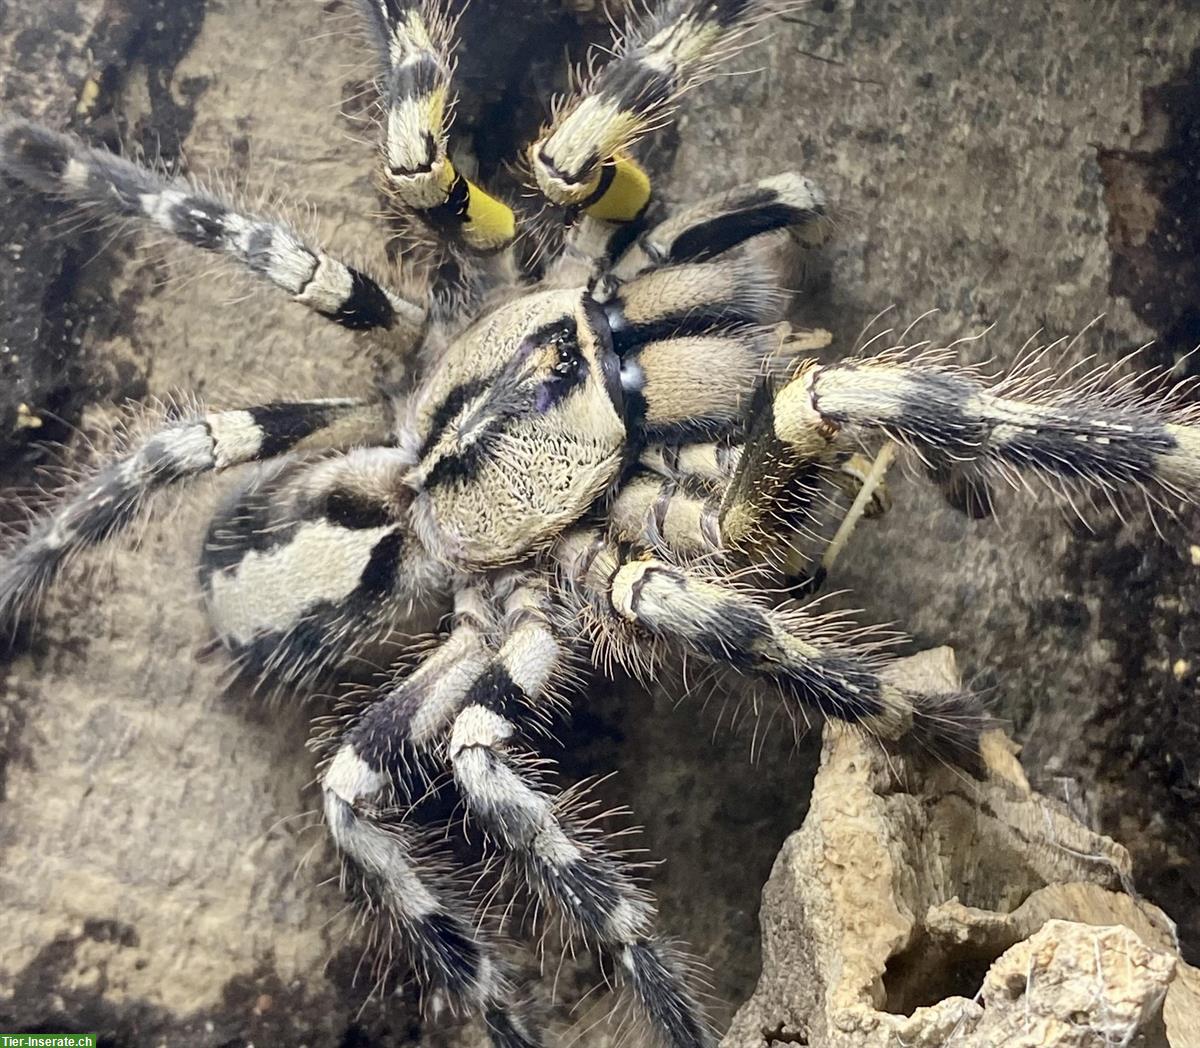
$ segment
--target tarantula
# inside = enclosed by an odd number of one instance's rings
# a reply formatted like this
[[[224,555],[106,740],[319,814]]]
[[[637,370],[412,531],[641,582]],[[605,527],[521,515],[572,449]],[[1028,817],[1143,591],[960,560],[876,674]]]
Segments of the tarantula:
[[[261,464],[212,521],[198,572],[212,628],[243,675],[300,694],[335,679],[354,660],[452,601],[449,634],[411,673],[397,672],[337,741],[320,777],[327,827],[360,896],[401,944],[432,1006],[479,1017],[497,1048],[542,1044],[503,957],[401,813],[437,769],[448,767],[470,817],[544,905],[610,957],[660,1038],[674,1048],[713,1043],[682,958],[656,931],[654,905],[623,860],[542,776],[531,743],[583,665],[652,675],[673,650],[763,683],[785,707],[848,721],[888,741],[915,740],[968,766],[981,719],[971,694],[918,694],[889,684],[879,651],[854,628],[804,607],[776,607],[747,580],[769,578],[781,548],[834,488],[845,489],[856,453],[887,441],[910,446],[944,485],[978,495],[990,473],[1145,492],[1152,499],[1195,492],[1200,476],[1198,416],[1174,397],[1088,379],[1069,387],[1030,375],[992,385],[941,358],[888,355],[823,364],[799,355],[821,345],[819,333],[778,334],[784,304],[768,250],[784,230],[807,246],[824,241],[829,206],[810,180],[791,173],[733,189],[651,225],[644,221],[651,183],[631,154],[637,138],[666,119],[679,97],[774,7],[770,0],[668,0],[634,25],[527,151],[535,185],[563,219],[560,251],[530,275],[517,266],[515,212],[458,172],[448,155],[452,21],[435,1],[359,0],[381,61],[381,183],[394,213],[432,234],[453,259],[452,274],[417,302],[305,241],[279,221],[243,212],[209,192],[25,121],[0,128],[0,165],[6,173],[104,216],[135,218],[191,245],[228,256],[319,315],[421,360],[415,387],[371,400],[331,399],[183,413],[82,484],[29,530],[0,563],[0,615],[22,612],[72,555],[129,527],[160,489],[202,473]]]

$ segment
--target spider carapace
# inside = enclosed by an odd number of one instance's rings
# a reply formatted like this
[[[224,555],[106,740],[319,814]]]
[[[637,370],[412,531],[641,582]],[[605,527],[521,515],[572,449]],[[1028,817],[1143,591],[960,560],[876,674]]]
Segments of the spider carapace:
[[[258,463],[211,524],[199,575],[213,629],[244,674],[295,694],[310,691],[429,608],[452,607],[444,637],[413,671],[393,674],[332,747],[321,780],[327,825],[358,896],[405,952],[430,1007],[478,1017],[496,1048],[526,1048],[546,1042],[524,1007],[502,949],[404,810],[433,770],[449,770],[469,816],[544,906],[610,958],[660,1040],[674,1048],[713,1043],[684,959],[658,931],[654,904],[619,854],[541,770],[532,741],[585,669],[651,673],[674,650],[759,682],[790,710],[847,720],[888,741],[914,740],[968,764],[981,720],[970,694],[916,694],[887,683],[886,658],[863,630],[802,605],[778,606],[751,583],[774,570],[772,554],[831,490],[848,486],[853,456],[881,445],[903,444],[937,475],[983,486],[990,474],[1141,493],[1153,500],[1194,495],[1200,476],[1197,415],[1170,392],[1092,377],[1067,386],[1030,371],[990,383],[944,356],[892,353],[823,364],[800,356],[823,342],[819,332],[785,330],[774,246],[785,236],[814,247],[828,232],[826,198],[806,177],[789,173],[732,189],[650,225],[644,218],[652,187],[633,155],[636,140],[666,119],[680,98],[772,11],[771,0],[665,0],[629,28],[610,57],[556,113],[526,156],[535,186],[563,219],[559,251],[531,277],[517,265],[515,211],[459,173],[447,154],[452,21],[436,1],[360,0],[361,14],[379,53],[380,183],[391,208],[455,258],[454,286],[406,298],[270,218],[245,212],[183,178],[168,177],[34,124],[13,121],[0,128],[0,164],[7,173],[102,217],[130,218],[242,265],[312,312],[416,359],[420,376],[406,393],[195,411],[173,418],[69,492],[0,561],[0,613],[19,614],[73,554],[115,535],[143,513],[157,490],[197,475]]]

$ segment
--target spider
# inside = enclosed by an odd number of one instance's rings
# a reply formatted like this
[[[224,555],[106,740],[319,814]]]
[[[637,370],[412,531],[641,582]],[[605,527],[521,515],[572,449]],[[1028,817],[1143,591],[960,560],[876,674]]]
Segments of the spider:
[[[514,211],[458,172],[447,153],[452,21],[438,7],[363,0],[362,17],[379,46],[382,111],[380,180],[395,213],[436,237],[453,263],[425,296],[404,296],[270,219],[31,123],[9,123],[0,134],[0,163],[8,173],[101,214],[134,218],[199,248],[227,255],[314,312],[421,362],[414,388],[369,400],[331,399],[183,413],[72,493],[9,552],[0,570],[0,609],[15,614],[30,604],[72,555],[129,527],[160,489],[203,473],[256,463],[254,474],[213,518],[199,576],[212,627],[242,674],[288,692],[310,691],[447,601],[454,605],[447,637],[410,672],[398,672],[340,737],[321,773],[325,820],[357,893],[393,934],[417,973],[431,1008],[477,1016],[501,1048],[542,1043],[502,954],[402,814],[436,769],[448,769],[470,817],[544,905],[609,956],[663,1042],[678,1048],[713,1043],[682,958],[657,929],[653,903],[574,802],[544,779],[532,745],[582,669],[620,665],[648,677],[675,651],[763,683],[785,707],[845,720],[890,741],[914,740],[969,765],[979,718],[970,694],[920,695],[892,687],[870,638],[808,606],[778,608],[749,583],[771,574],[787,538],[846,480],[856,452],[888,441],[911,446],[943,482],[977,493],[990,472],[1145,491],[1152,499],[1194,491],[1200,464],[1195,414],[1170,399],[1088,379],[1069,387],[1026,375],[994,385],[937,357],[887,355],[822,364],[800,356],[821,343],[818,333],[777,333],[784,303],[768,251],[784,230],[806,245],[825,239],[829,206],[815,184],[790,173],[733,189],[649,226],[643,220],[651,189],[632,147],[772,6],[755,0],[669,0],[637,23],[527,151],[534,184],[565,219],[560,250],[529,279],[516,268]]]

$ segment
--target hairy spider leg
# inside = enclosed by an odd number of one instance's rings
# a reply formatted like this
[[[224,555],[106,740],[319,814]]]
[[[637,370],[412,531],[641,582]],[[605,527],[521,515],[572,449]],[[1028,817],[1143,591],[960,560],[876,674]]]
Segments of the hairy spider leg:
[[[293,300],[347,329],[390,329],[414,339],[424,325],[424,308],[401,297],[367,274],[306,243],[297,233],[275,219],[246,213],[183,177],[168,178],[105,150],[87,147],[76,139],[23,120],[0,126],[0,170],[47,194],[64,199],[105,219],[131,219],[164,231],[183,242],[226,256],[285,291]]]
[[[572,810],[569,794],[554,793],[541,783],[534,754],[515,748],[521,721],[541,715],[547,692],[562,674],[565,656],[549,620],[544,593],[535,587],[516,588],[506,603],[507,638],[470,690],[450,734],[450,757],[454,777],[470,813],[544,904],[561,915],[570,931],[597,945],[614,958],[618,975],[628,983],[654,1030],[673,1048],[703,1048],[714,1043],[712,1033],[688,986],[688,965],[679,953],[655,935],[655,905],[624,863]]]
[[[624,483],[608,509],[608,532],[615,541],[634,544],[647,549],[689,557],[719,552],[723,547],[720,529],[720,500],[711,487],[665,477],[648,469],[639,469]]]
[[[774,5],[763,0],[666,0],[633,24],[615,44],[614,57],[587,78],[581,89],[560,106],[550,124],[528,150],[537,186],[552,203],[584,212],[597,220],[631,221],[643,211],[650,197],[650,179],[629,153],[640,136],[666,121],[683,92],[704,78],[719,61],[735,49],[747,30],[772,12]]]
[[[825,197],[807,178],[788,173],[711,197],[672,216],[641,235],[591,283],[590,296],[602,305],[623,363],[622,378],[642,439],[649,443],[685,444],[703,442],[742,429],[751,398],[762,379],[798,352],[822,344],[818,337],[780,339],[777,332],[765,326],[779,320],[783,303],[777,277],[764,256],[726,256],[752,239],[787,228],[810,244],[824,236]]]
[[[332,670],[345,671],[352,659],[369,665],[389,657],[383,643],[428,630],[447,605],[451,582],[446,568],[428,555],[414,534],[408,515],[412,494],[401,481],[408,464],[383,433],[369,445],[338,454],[289,456],[256,470],[214,513],[199,565],[199,577],[210,621],[242,679],[268,691],[310,692],[316,685],[330,683]]]
[[[382,934],[394,937],[416,971],[429,1009],[480,1017],[495,1048],[538,1048],[542,1041],[518,1005],[518,993],[497,944],[471,917],[471,907],[450,877],[418,850],[415,832],[389,802],[411,800],[413,771],[422,753],[442,738],[456,711],[462,707],[473,683],[491,662],[485,635],[491,627],[490,613],[479,591],[468,587],[455,596],[455,625],[448,639],[410,675],[369,708],[345,736],[322,775],[325,817],[332,839],[352,870],[360,874],[359,894],[370,913],[379,919]]]
[[[745,258],[667,266],[645,274],[621,287],[602,304],[621,365],[627,422],[639,442],[674,443],[706,442],[744,426],[744,412],[775,348],[768,326],[778,320],[782,300],[758,262]]]
[[[488,638],[494,627],[490,610],[477,587],[467,587],[455,593],[453,629],[435,652],[411,673],[399,675],[394,683],[366,709],[356,724],[346,733],[343,744],[378,773],[395,775],[410,770],[402,767],[411,756],[426,752],[443,740],[465,700],[466,693],[488,665],[491,655]]]
[[[773,683],[789,705],[858,726],[876,736],[891,740],[909,739],[968,768],[977,762],[978,735],[984,723],[975,698],[968,693],[918,694],[887,682],[885,659],[871,649],[871,632],[850,626],[843,617],[818,615],[806,608],[775,610],[724,580],[651,557],[630,558],[594,532],[580,530],[565,536],[554,551],[567,586],[574,587],[602,630],[616,641],[610,648],[620,660],[640,632],[708,661]]]
[[[469,813],[512,860],[519,875],[543,901],[560,912],[570,928],[611,952],[650,1019],[675,1047],[711,1044],[701,1012],[686,988],[686,964],[679,953],[653,935],[654,906],[618,858],[606,851],[595,835],[573,821],[562,798],[552,798],[537,780],[531,757],[514,757],[509,748],[517,732],[516,722],[545,722],[550,691],[565,673],[567,656],[549,623],[544,585],[518,585],[506,600],[501,646],[493,652],[484,638],[489,630],[473,590],[456,597],[456,626],[443,646],[378,702],[374,703],[347,734],[326,776],[345,776],[363,784],[355,796],[410,779],[421,755],[429,753],[448,733],[450,764]],[[465,989],[478,963],[473,953],[456,950],[451,942],[426,942],[438,932],[401,909],[390,918],[407,929],[403,942],[434,987],[450,993],[451,975],[429,970],[428,955],[437,955],[443,968],[457,970],[457,1004],[486,1014],[486,1008]],[[327,798],[341,820],[341,804]],[[347,853],[357,863],[360,849]]]
[[[774,425],[775,388],[769,381],[758,389],[748,415],[751,420],[735,461],[730,455],[725,456],[731,467],[719,490],[719,533],[722,548],[759,563],[771,563],[788,575],[796,574],[801,556],[792,549],[797,535],[819,524],[818,509],[830,495],[830,486],[841,488],[846,481],[841,469],[848,454],[818,431],[796,434],[793,440],[780,440]]]
[[[359,7],[378,52],[380,67],[378,81],[383,112],[382,119],[380,178],[385,193],[399,213],[412,215],[453,246],[460,245],[473,251],[492,252],[506,247],[517,232],[513,210],[457,171],[447,153],[450,116],[454,100],[451,92],[453,19],[439,0],[411,3],[404,0],[359,0]]]
[[[597,295],[603,299],[605,286],[611,282],[625,283],[650,270],[682,263],[708,261],[758,236],[786,228],[804,247],[817,247],[827,242],[830,234],[829,207],[825,194],[811,179],[794,172],[787,172],[721,192],[678,210],[637,237],[607,270]]]
[[[945,465],[985,481],[995,475],[1016,485],[1033,476],[1070,500],[1075,490],[1097,489],[1114,499],[1138,491],[1153,505],[1173,499],[1195,500],[1200,485],[1200,411],[1186,399],[1186,386],[1167,386],[1161,375],[1114,377],[1110,367],[1070,380],[1020,369],[990,385],[973,370],[943,361],[894,354],[803,367],[773,401],[773,430],[784,443],[838,442],[848,447],[881,435],[915,451],[935,473]]]
[[[270,403],[228,411],[190,410],[141,441],[130,453],[101,467],[51,512],[36,521],[0,564],[0,620],[19,615],[55,578],[65,562],[80,551],[106,541],[140,517],[157,491],[188,478],[245,463],[273,458],[292,451],[337,448],[387,439],[389,416],[383,403],[346,399]]]
[[[873,463],[859,452],[844,458],[828,455],[823,443],[816,457],[804,462],[795,450],[754,429],[745,444],[718,443],[682,445],[653,444],[639,457],[639,467],[626,479],[607,509],[608,534],[616,541],[686,560],[716,556],[770,563],[788,578],[808,578],[810,547],[821,523],[817,513],[831,487],[853,502],[864,489],[864,480],[871,477]],[[860,516],[866,519],[878,517],[889,509],[891,497],[881,479],[875,478],[863,501]],[[731,485],[744,454],[754,461],[748,473],[752,481],[740,476],[738,488]],[[772,495],[761,490],[765,483],[776,488]],[[828,548],[821,566],[829,568]]]

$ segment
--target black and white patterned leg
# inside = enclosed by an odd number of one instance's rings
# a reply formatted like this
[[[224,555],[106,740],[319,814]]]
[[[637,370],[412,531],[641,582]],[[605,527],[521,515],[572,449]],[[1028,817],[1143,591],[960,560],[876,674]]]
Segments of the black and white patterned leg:
[[[245,483],[229,496],[213,516],[199,565],[199,577],[210,621],[243,680],[267,691],[310,694],[314,688],[332,683],[354,663],[361,669],[389,659],[390,642],[430,631],[444,612],[452,584],[445,566],[430,557],[414,534],[407,513],[411,495],[402,481],[410,463],[399,450],[381,445],[378,438],[369,445],[338,454],[288,456],[244,473]]]
[[[293,450],[339,447],[385,439],[389,423],[384,403],[346,399],[271,403],[237,410],[213,412],[198,410],[166,425],[136,446],[129,454],[105,466],[68,495],[58,508],[35,523],[0,560],[0,620],[19,615],[50,584],[65,562],[83,549],[99,544],[122,531],[144,512],[157,491],[188,478],[244,463],[272,458]]]
[[[414,672],[402,677],[372,704],[346,735],[346,744],[374,770],[390,775],[398,781],[411,775],[410,762],[442,741],[472,686],[490,664],[492,653],[487,639],[496,626],[489,603],[481,591],[473,587],[461,589],[455,594],[453,628],[444,642]]]
[[[501,850],[513,860],[522,877],[544,903],[564,916],[568,928],[600,946],[615,959],[619,973],[631,988],[656,1034],[671,1048],[700,1048],[714,1043],[712,1033],[688,985],[686,963],[676,951],[654,935],[655,905],[617,856],[573,818],[566,803],[541,786],[530,753],[523,758],[512,748],[518,732],[516,721],[536,715],[563,669],[564,653],[547,620],[543,596],[536,588],[520,587],[510,596],[506,609],[507,639],[471,688],[450,732],[450,757],[456,781],[469,812]]]
[[[387,779],[356,755],[351,745],[340,749],[322,779],[325,819],[335,846],[361,878],[361,889],[370,905],[388,925],[417,974],[429,1010],[435,1014],[444,1010],[460,1016],[477,1015],[483,1020],[495,1048],[534,1048],[541,1043],[516,1006],[517,993],[495,946],[473,920],[469,906],[460,901],[454,887],[438,878],[428,851],[406,827],[376,801],[386,793]]]
[[[893,354],[806,368],[776,398],[776,428],[785,439],[803,440],[813,429],[823,429],[848,441],[885,436],[918,453],[935,471],[947,465],[983,479],[997,476],[1019,486],[1029,476],[1068,496],[1076,486],[1116,495],[1140,493],[1153,503],[1169,498],[1195,500],[1200,489],[1200,416],[1185,386],[1170,388],[1161,375],[1114,377],[1109,368],[1059,381],[1038,370],[1022,369],[989,383],[976,372],[935,356]]]
[[[615,546],[594,533],[580,532],[565,537],[556,550],[567,586],[575,588],[581,602],[608,632],[616,653],[639,651],[648,637],[685,650],[709,662],[774,683],[786,701],[819,715],[847,722],[888,740],[911,737],[924,747],[971,767],[976,763],[978,735],[984,723],[975,697],[968,693],[929,694],[913,692],[890,683],[886,672],[887,660],[878,653],[878,637],[873,649],[871,634],[840,616],[815,614],[805,608],[777,610],[725,581],[655,559],[626,560]]]
[[[347,734],[321,777],[326,819],[334,843],[358,877],[365,901],[395,937],[414,968],[430,1010],[477,1016],[483,1021],[495,1048],[537,1048],[541,1041],[517,1005],[518,996],[496,944],[472,919],[471,909],[412,830],[389,809],[388,800],[408,801],[419,755],[440,736],[479,670],[487,664],[487,648],[482,638],[487,612],[476,591],[466,590],[458,598],[456,626],[446,644],[435,651],[412,676],[372,707]]]
[[[608,515],[609,533],[615,540],[658,551],[670,550],[677,555],[691,558],[722,551],[718,498],[711,493],[661,476],[649,470],[642,470],[635,474],[624,484],[610,507]]]
[[[11,122],[0,126],[0,170],[47,194],[63,198],[104,218],[131,218],[164,231],[186,243],[228,257],[285,291],[294,301],[349,329],[391,329],[414,340],[425,322],[424,308],[393,293],[367,274],[306,243],[298,234],[276,220],[237,211],[234,206],[183,178],[168,178],[104,150],[91,148],[72,137],[29,122]]]
[[[558,107],[553,120],[530,149],[530,158],[538,187],[556,205],[583,209],[594,218],[612,221],[631,221],[643,210],[650,194],[649,179],[628,153],[638,138],[668,119],[682,94],[712,72],[714,66],[736,48],[748,29],[772,12],[771,0],[663,0],[637,19],[612,49],[612,59],[600,66],[576,94]]]
[[[707,261],[762,234],[789,228],[806,246],[817,246],[828,237],[828,205],[824,194],[809,178],[789,172],[727,191],[680,210],[639,236],[610,267],[604,279],[624,283],[648,271],[668,265]]]
[[[804,462],[840,460],[859,448],[889,440],[914,452],[960,508],[977,516],[991,513],[991,480],[1000,479],[1019,489],[1037,480],[1070,502],[1076,493],[1099,492],[1114,502],[1132,494],[1155,506],[1177,500],[1195,501],[1200,490],[1200,415],[1184,386],[1171,387],[1161,374],[1114,376],[1110,367],[1060,381],[1035,366],[1020,368],[996,381],[985,381],[978,371],[948,360],[944,352],[908,355],[898,351],[825,365],[807,360],[764,406],[757,426],[776,455]],[[730,489],[749,506],[764,508],[774,497],[769,475],[745,454]]]

